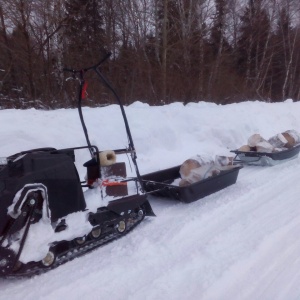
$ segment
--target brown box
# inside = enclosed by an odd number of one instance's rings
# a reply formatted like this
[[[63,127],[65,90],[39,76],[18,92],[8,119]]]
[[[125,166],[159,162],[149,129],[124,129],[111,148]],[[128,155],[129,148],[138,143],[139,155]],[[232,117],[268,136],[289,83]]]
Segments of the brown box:
[[[127,183],[123,181],[122,183],[122,179],[126,179],[127,176],[126,171],[126,164],[123,162],[118,162],[120,163],[116,163],[109,166],[105,166],[101,167],[101,176],[103,180],[110,178],[107,184],[106,185],[106,194],[109,196],[124,196],[128,195],[128,190]],[[114,181],[114,176],[116,179],[116,181]]]

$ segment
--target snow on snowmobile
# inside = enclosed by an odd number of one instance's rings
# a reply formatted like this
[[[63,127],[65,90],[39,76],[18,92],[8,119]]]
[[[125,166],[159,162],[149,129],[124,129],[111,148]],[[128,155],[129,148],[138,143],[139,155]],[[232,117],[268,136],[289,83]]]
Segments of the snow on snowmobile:
[[[78,111],[87,143],[87,146],[63,149],[47,148],[42,148],[25,151],[0,159],[0,277],[25,277],[43,273],[92,250],[127,233],[142,221],[145,216],[155,216],[144,192],[143,183],[138,169],[136,153],[128,123],[123,106],[117,94],[100,70],[100,65],[111,55],[107,54],[98,64],[81,70],[63,69],[72,74],[74,78],[79,79]],[[91,145],[83,117],[81,106],[81,102],[84,97],[86,85],[84,74],[89,71],[94,71],[104,84],[114,95],[120,107],[124,121],[129,143],[128,148],[105,151],[99,151],[96,145]],[[79,174],[75,164],[76,158],[74,153],[78,150],[89,150],[91,157],[84,165],[87,174],[84,181],[80,181]],[[127,177],[125,162],[116,162],[119,154],[129,154],[135,168],[136,177]]]

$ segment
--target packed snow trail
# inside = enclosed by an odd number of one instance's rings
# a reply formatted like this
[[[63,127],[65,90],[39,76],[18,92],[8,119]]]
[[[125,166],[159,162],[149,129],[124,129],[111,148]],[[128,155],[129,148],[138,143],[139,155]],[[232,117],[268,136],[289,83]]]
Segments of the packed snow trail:
[[[298,283],[300,279],[299,263],[300,243],[296,238],[300,227],[299,214],[300,210],[299,191],[295,190],[300,172],[300,159],[270,168],[246,167],[240,171],[239,181],[234,185],[194,203],[186,204],[166,200],[168,205],[164,203],[165,199],[151,199],[151,203],[157,214],[157,218],[147,220],[127,236],[46,274],[27,280],[0,281],[1,295],[5,294],[10,299],[32,299],[54,299],[67,296],[70,292],[73,300],[83,297],[87,299],[163,299],[170,298],[170,290],[172,299],[228,299],[296,299],[300,294]],[[26,295],[22,295],[26,286]],[[285,288],[279,290],[278,285]]]
[[[234,299],[295,300],[300,299],[300,238],[300,204],[299,197],[300,157],[272,167],[262,167],[246,166],[240,170],[236,184],[195,202],[188,204],[149,196],[150,201],[157,218],[147,218],[129,234],[84,256],[42,275],[30,279],[12,280],[0,279],[0,299],[108,299],[113,300],[134,299],[186,299],[221,300]],[[246,142],[247,138],[259,128],[262,135],[269,137],[281,130],[294,129],[300,131],[300,107],[298,103],[265,104],[256,102],[224,106],[219,106],[202,103],[192,105],[192,109],[178,105],[152,108],[138,104],[129,109],[129,124],[135,123],[133,136],[138,150],[138,161],[142,174],[178,164],[190,156],[204,153],[223,154]],[[7,131],[14,132],[15,138],[2,146],[4,154],[18,152],[22,145],[18,144],[18,127],[26,120],[33,120],[32,114],[41,121],[47,119],[47,127],[40,131],[29,132],[25,142],[28,148],[45,146],[65,147],[64,142],[77,145],[84,140],[72,132],[76,126],[76,111],[39,112],[31,111],[0,111],[0,121],[16,113],[20,119]],[[101,115],[102,109],[90,110],[86,112],[90,121],[100,114],[100,122],[109,122],[109,116]],[[62,124],[66,113],[68,117],[66,132],[57,132],[55,124]],[[92,137],[97,141],[97,134],[101,135],[102,131],[92,126]],[[171,148],[163,143],[166,135],[170,135]],[[107,138],[114,139],[113,134],[103,131]],[[157,130],[157,118],[161,123],[162,131]],[[256,116],[256,122],[251,123],[248,116]],[[114,114],[114,106],[104,109]],[[144,114],[151,115],[148,120]],[[103,138],[99,138],[99,146]]]

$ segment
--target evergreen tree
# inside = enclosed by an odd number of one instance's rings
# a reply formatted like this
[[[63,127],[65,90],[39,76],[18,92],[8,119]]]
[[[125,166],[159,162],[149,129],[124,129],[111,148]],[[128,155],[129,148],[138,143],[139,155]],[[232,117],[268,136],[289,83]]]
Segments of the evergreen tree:
[[[216,12],[213,21],[213,25],[211,29],[210,40],[211,47],[214,55],[215,57],[218,53],[220,48],[223,48],[225,45],[227,49],[229,46],[226,40],[224,33],[226,24],[225,23],[226,9],[227,1],[225,0],[215,0],[216,10]]]
[[[245,85],[252,88],[254,90],[253,84],[264,62],[266,48],[269,41],[270,29],[270,21],[266,9],[263,8],[262,4],[262,0],[249,0],[246,8],[241,18],[241,24],[239,32],[239,36],[237,46],[237,67],[240,73],[245,79]]]
[[[224,78],[227,78],[229,74],[228,73],[230,57],[230,46],[226,38],[225,33],[226,25],[227,5],[227,1],[223,0],[215,0],[216,10],[213,20],[212,28],[211,28],[209,41],[210,45],[210,53],[209,57],[210,73],[208,84],[208,98],[213,99],[219,98],[220,93],[223,100],[226,93],[223,86]],[[223,102],[222,99],[218,99],[218,102]]]
[[[64,65],[78,69],[91,66],[97,63],[104,55],[106,44],[106,38],[103,26],[102,0],[65,0],[65,10],[69,21],[63,33],[65,46],[63,55],[64,59]],[[105,89],[99,82],[90,72],[88,75],[88,96],[85,103],[92,105],[96,103],[106,103],[110,101],[107,97],[108,93],[102,93]],[[75,99],[77,98],[76,87],[76,83],[73,81],[69,81],[65,86],[70,97],[71,105],[75,105]]]
[[[66,0],[65,7],[67,15],[73,16],[70,21],[64,33],[65,35],[67,51],[65,54],[65,60],[69,65],[81,67],[87,64],[97,63],[102,54],[101,52],[105,47],[106,40],[103,28],[103,20],[101,8],[101,0]]]
[[[193,96],[193,91],[198,91],[196,84],[196,80],[199,76],[199,55],[197,51],[199,47],[199,40],[201,36],[199,26],[197,15],[197,6],[200,5],[198,0],[193,1],[167,0],[158,0],[157,21],[157,37],[160,47],[160,53],[162,68],[162,77],[166,75],[166,83],[165,87],[166,97],[162,97],[164,101],[169,101],[169,99],[176,99],[176,97],[188,102]],[[198,67],[196,75],[195,72],[196,67]]]

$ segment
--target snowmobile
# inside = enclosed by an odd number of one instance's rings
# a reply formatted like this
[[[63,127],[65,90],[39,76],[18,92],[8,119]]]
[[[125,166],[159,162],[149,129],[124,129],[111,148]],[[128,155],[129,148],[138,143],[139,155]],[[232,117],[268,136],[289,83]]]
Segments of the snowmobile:
[[[0,277],[26,277],[43,273],[92,250],[127,233],[140,223],[147,216],[155,216],[146,195],[141,176],[138,169],[136,152],[125,112],[119,97],[100,69],[100,65],[111,55],[107,54],[102,60],[95,65],[79,70],[67,68],[63,71],[70,72],[75,79],[79,80],[78,111],[87,144],[86,146],[62,149],[48,148],[31,149],[0,159]],[[105,151],[99,151],[98,147],[91,144],[85,124],[82,111],[81,102],[85,95],[86,84],[85,75],[88,71],[94,71],[106,87],[112,92],[120,107],[124,121],[129,143],[127,148]],[[86,171],[86,179],[81,181],[75,162],[76,158],[75,154],[77,150],[89,151],[91,157],[84,164]],[[125,162],[116,162],[116,157],[122,154],[129,155],[135,168],[136,177],[127,177]]]

